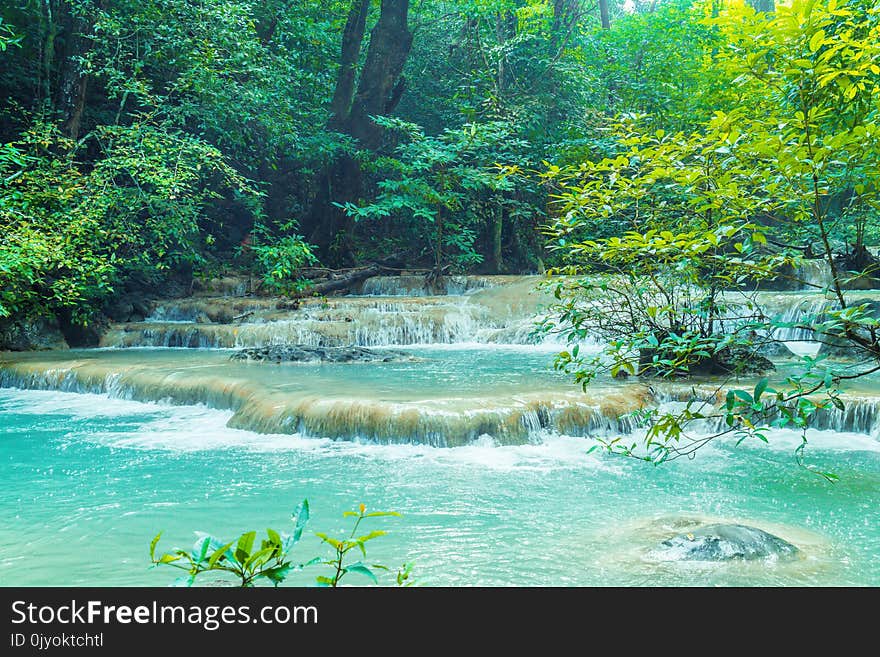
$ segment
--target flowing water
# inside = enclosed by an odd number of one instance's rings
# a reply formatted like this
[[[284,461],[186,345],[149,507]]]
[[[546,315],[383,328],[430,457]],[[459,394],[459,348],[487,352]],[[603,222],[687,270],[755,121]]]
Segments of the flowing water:
[[[419,280],[367,280],[360,296],[307,303],[296,309],[279,308],[274,300],[235,297],[245,288],[233,280],[224,283],[224,297],[198,296],[157,306],[147,323],[117,327],[102,350],[0,355],[0,499],[0,585],[165,585],[175,572],[146,569],[148,540],[162,529],[164,547],[192,545],[194,529],[231,537],[247,529],[283,528],[297,502],[308,497],[312,507],[311,531],[341,530],[341,513],[364,501],[370,508],[399,510],[405,517],[376,523],[391,534],[376,541],[370,559],[394,566],[411,559],[420,582],[438,585],[880,585],[880,525],[875,518],[880,495],[880,385],[867,380],[847,397],[846,410],[830,414],[809,433],[808,463],[841,476],[835,486],[795,464],[796,434],[772,430],[769,444],[718,442],[697,456],[658,467],[590,451],[596,437],[626,434],[634,428],[629,413],[648,403],[677,398],[677,390],[619,381],[600,382],[583,394],[549,366],[558,345],[531,332],[546,297],[531,292],[536,278],[453,280],[442,295],[418,287]],[[655,549],[660,541],[697,524],[717,520],[749,524],[777,534],[801,548],[797,560],[720,564],[670,561]],[[210,347],[287,342],[317,334],[328,343],[393,344],[413,359],[387,363],[273,364],[231,362],[230,351]],[[795,304],[818,302],[802,293],[762,293],[774,311],[784,315]],[[198,336],[183,348],[161,347],[175,325]],[[312,534],[297,548],[303,562],[322,550]],[[313,568],[290,583],[307,585],[320,571]],[[144,335],[152,325],[163,338]],[[204,335],[227,337],[202,344]]]

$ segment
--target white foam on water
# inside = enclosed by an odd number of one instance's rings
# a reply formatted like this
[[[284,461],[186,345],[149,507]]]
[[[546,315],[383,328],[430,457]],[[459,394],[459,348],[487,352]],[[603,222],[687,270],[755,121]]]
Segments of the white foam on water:
[[[859,451],[880,452],[880,441],[868,434],[830,430],[809,429],[806,433],[807,445],[807,450],[836,451]],[[788,451],[796,449],[802,442],[801,432],[790,429],[774,429],[767,434],[769,443],[765,444],[758,439],[747,439],[748,446],[761,449],[768,449],[776,451]]]
[[[15,388],[0,388],[0,419],[3,412],[13,412],[26,415],[65,415],[75,419],[97,417],[119,417],[134,414],[142,414],[157,410],[157,405],[117,398],[111,398],[106,395],[100,394],[65,392],[50,390],[26,390]]]
[[[588,451],[595,442],[589,439],[546,434],[534,443],[515,446],[499,446],[491,436],[484,435],[472,444],[452,449],[418,444],[383,444],[354,440],[349,441],[307,437],[296,434],[262,434],[226,427],[232,412],[212,409],[202,405],[178,406],[165,403],[141,402],[112,398],[102,395],[61,392],[2,389],[0,393],[0,423],[4,411],[37,415],[64,415],[74,418],[123,418],[126,426],[96,430],[73,429],[66,437],[69,442],[84,441],[114,448],[182,452],[191,452],[230,449],[264,452],[317,452],[384,460],[415,459],[443,466],[475,466],[496,470],[586,468],[616,469],[620,465]]]
[[[125,424],[96,430],[75,428],[65,437],[70,442],[88,442],[114,448],[150,451],[190,452],[237,449],[253,452],[296,452],[387,461],[414,460],[443,467],[476,467],[498,471],[603,470],[621,473],[631,462],[626,459],[611,457],[600,450],[589,452],[595,441],[589,438],[563,436],[546,433],[533,437],[533,443],[514,446],[499,446],[492,436],[485,435],[468,445],[452,448],[415,444],[381,444],[356,440],[334,440],[283,434],[260,434],[226,426],[233,413],[199,405],[185,406],[118,399],[96,394],[2,389],[0,393],[0,426],[4,410],[28,415],[65,416],[76,419],[120,418]],[[880,442],[868,435],[828,430],[809,430],[807,434],[809,450],[880,452]],[[724,437],[701,448],[696,460],[683,465],[707,471],[723,470],[732,456],[734,439]],[[774,429],[768,433],[769,445],[750,439],[740,448],[748,450],[793,451],[802,441],[798,431]],[[632,442],[641,443],[641,433],[631,435]]]
[[[535,343],[518,343],[464,341],[466,342],[397,345],[391,344],[381,346],[403,351],[410,351],[427,355],[432,352],[473,351],[509,353],[525,353],[553,355],[563,350],[570,350],[573,346],[560,342],[546,341]],[[581,354],[601,353],[603,346],[597,343],[582,343],[579,348]]]

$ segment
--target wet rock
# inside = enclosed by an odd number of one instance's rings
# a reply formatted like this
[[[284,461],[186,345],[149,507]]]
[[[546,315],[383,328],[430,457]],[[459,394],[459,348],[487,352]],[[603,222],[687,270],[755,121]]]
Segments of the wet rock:
[[[273,345],[261,347],[241,349],[231,356],[231,360],[270,362],[280,363],[285,362],[330,362],[335,363],[358,362],[388,362],[411,361],[417,360],[408,353],[396,350],[369,348],[355,346],[343,347],[315,347],[296,345]]]
[[[774,371],[776,368],[770,360],[753,348],[737,345],[721,350],[711,360],[711,374],[721,374],[734,373],[742,375],[754,374],[758,375]]]
[[[104,315],[110,320],[118,323],[143,321],[145,317],[149,316],[152,312],[155,303],[145,298],[139,293],[133,292],[118,295],[105,302],[102,309]]]
[[[802,289],[802,285],[799,279],[799,273],[793,265],[789,264],[785,264],[779,267],[775,276],[758,280],[751,279],[749,284],[746,287],[750,289],[774,291],[794,291]]]
[[[119,297],[106,302],[103,309],[104,314],[111,320],[115,322],[128,322],[134,312],[133,304],[127,298]]]
[[[771,558],[790,559],[796,556],[799,551],[797,547],[779,537],[757,528],[738,524],[709,524],[675,536],[662,542],[659,551],[666,560],[689,561],[706,561],[719,562],[735,560],[751,560]]]
[[[822,337],[822,344],[819,351],[819,355],[826,355],[833,358],[852,359],[863,359],[866,355],[863,350],[856,344],[842,336],[831,333]],[[868,297],[847,302],[849,308],[865,305],[865,317],[876,319],[880,319],[880,301]],[[817,321],[831,320],[829,316],[820,316]],[[865,339],[871,339],[868,334],[864,333]]]
[[[61,331],[57,321],[53,318],[39,318],[37,319],[0,322],[0,350],[18,351],[68,349],[68,345]]]
[[[774,340],[756,347],[756,353],[764,358],[772,360],[775,359],[790,359],[795,357],[794,353],[784,344],[782,342]]]
[[[835,256],[834,260],[837,271],[843,273],[845,281],[841,287],[848,290],[868,290],[880,288],[880,259],[863,246],[853,248],[850,252]]]
[[[206,309],[205,313],[210,321],[219,324],[231,324],[235,318],[232,312],[227,308],[222,307],[218,308],[210,308]]]
[[[775,371],[775,365],[755,347],[740,345],[733,345],[722,350],[691,365],[687,371],[682,370],[680,376],[684,377],[693,375],[704,376],[735,374],[740,375],[759,375]],[[640,376],[653,376],[657,373],[652,363],[655,354],[662,358],[666,357],[665,353],[654,350],[642,350],[640,354],[639,371]]]
[[[86,323],[74,320],[73,314],[69,311],[61,311],[57,316],[59,328],[67,344],[72,348],[90,348],[99,346],[101,338],[109,328],[109,323],[104,315],[97,313]]]

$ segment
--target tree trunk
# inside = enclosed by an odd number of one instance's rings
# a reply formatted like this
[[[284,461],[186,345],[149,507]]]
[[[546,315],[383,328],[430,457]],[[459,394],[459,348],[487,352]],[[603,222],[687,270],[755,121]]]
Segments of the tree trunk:
[[[561,32],[566,23],[566,19],[568,14],[569,0],[554,0],[553,7],[553,21],[552,32],[555,34]]]
[[[600,16],[601,25],[602,29],[610,29],[610,25],[609,0],[598,0]]]
[[[319,246],[321,250],[321,259],[324,264],[339,266],[349,266],[353,264],[351,249],[351,233],[353,222],[343,209],[334,204],[357,203],[362,187],[362,174],[358,163],[350,154],[341,154],[318,177],[318,190],[313,205],[312,220],[313,229],[309,237],[310,242]]]
[[[437,278],[441,275],[443,268],[443,244],[444,222],[443,211],[441,210],[437,215],[435,219],[436,223],[434,263],[434,273]]]
[[[381,264],[374,264],[368,267],[354,271],[334,279],[319,283],[314,284],[302,291],[294,295],[297,298],[330,293],[344,290],[348,290],[356,284],[368,278],[379,274],[387,269]]]
[[[331,105],[332,118],[330,123],[331,127],[343,129],[348,118],[353,98],[358,62],[360,55],[370,4],[370,0],[354,0],[343,32],[340,64],[333,99]]]
[[[51,107],[52,99],[52,75],[54,66],[55,50],[55,40],[57,36],[57,8],[52,0],[42,0],[40,8],[40,20],[42,31],[41,53],[39,90],[41,103],[47,107]]]
[[[553,17],[552,30],[554,43],[558,41],[560,36],[568,32],[578,20],[582,11],[583,0],[554,0],[553,7]]]
[[[500,203],[499,203],[496,209],[492,229],[492,245],[493,261],[495,269],[495,273],[499,274],[504,273],[504,266],[502,248],[502,237],[504,210]]]
[[[775,13],[775,4],[774,0],[748,0],[749,5],[757,12],[770,13]]]
[[[91,28],[89,22],[75,12],[70,2],[62,2],[60,21],[63,28],[64,48],[60,66],[56,108],[63,124],[63,133],[72,140],[79,139],[85,105],[88,78],[81,68],[80,58],[87,54],[91,46],[91,41],[87,34]]]
[[[412,36],[407,23],[409,0],[382,0],[379,20],[372,31],[366,58],[348,119],[348,133],[359,141],[364,148],[375,150],[381,148],[384,131],[369,117],[389,115],[394,110],[402,95],[405,84],[402,72],[412,44]]]
[[[371,32],[367,53],[355,96],[351,98],[356,64],[364,31],[369,1],[354,0],[343,38],[341,65],[333,100],[333,115],[330,126],[356,139],[361,147],[375,151],[382,146],[384,130],[369,117],[389,115],[400,100],[404,87],[402,72],[412,44],[412,36],[407,23],[409,0],[382,0],[379,20]],[[318,190],[310,214],[312,230],[309,240],[318,245],[325,264],[352,264],[351,247],[352,219],[336,204],[357,203],[362,192],[362,174],[357,160],[348,153],[333,160],[318,176]]]

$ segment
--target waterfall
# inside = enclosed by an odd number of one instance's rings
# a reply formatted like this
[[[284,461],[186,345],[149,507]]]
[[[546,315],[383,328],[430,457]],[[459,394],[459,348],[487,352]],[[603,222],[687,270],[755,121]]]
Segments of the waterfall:
[[[444,276],[435,285],[431,286],[424,275],[401,275],[399,276],[376,276],[368,278],[362,285],[358,293],[369,296],[408,296],[463,295],[479,290],[494,287],[508,285],[517,281],[538,278],[530,276],[484,275],[486,276],[462,275]]]
[[[793,302],[776,315],[775,320],[781,323],[808,325],[820,320],[824,313],[833,307],[833,303],[824,298],[795,297]],[[821,345],[816,339],[814,331],[808,328],[788,326],[775,328],[773,332],[773,338],[784,344],[791,351],[797,355],[806,355],[815,356],[818,352]]]
[[[266,381],[267,367],[231,366],[225,354],[209,353],[181,364],[170,357],[156,361],[153,353],[132,350],[121,356],[113,352],[101,352],[86,360],[68,357],[63,361],[58,354],[33,356],[17,362],[5,362],[0,369],[0,386],[99,394],[139,401],[168,401],[179,404],[201,404],[234,412],[228,426],[262,433],[287,434],[388,443],[410,443],[449,447],[471,444],[488,435],[501,446],[539,442],[548,433],[582,436],[629,432],[633,427],[629,414],[649,401],[645,386],[596,390],[587,395],[566,389],[546,392],[537,384],[517,395],[500,394],[490,386],[480,394],[411,398],[404,383],[397,391],[371,395],[348,383],[354,370],[337,369],[338,377],[323,388],[302,387],[303,374],[316,371],[308,366],[269,369],[273,376]]]
[[[794,278],[798,283],[797,289],[807,291],[820,291],[828,288],[833,284],[833,279],[829,263],[823,259],[805,259],[799,261],[794,270]]]
[[[116,325],[102,337],[101,347],[237,348],[270,345],[295,344],[317,347],[336,346],[366,346],[475,343],[528,345],[542,342],[543,338],[534,334],[539,311],[546,298],[532,291],[540,277],[530,276],[464,276],[443,278],[446,295],[425,296],[423,276],[381,276],[368,279],[363,285],[363,296],[292,300],[252,297],[198,296],[165,301],[157,305],[152,315],[143,322]]]

